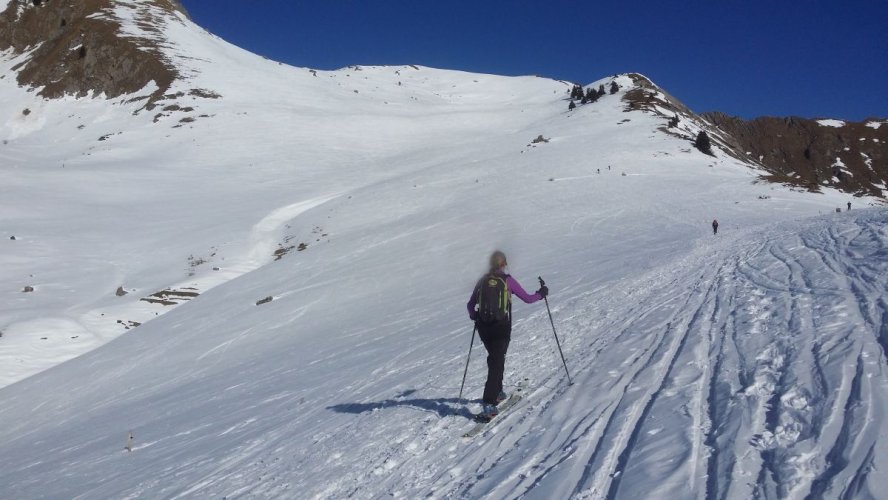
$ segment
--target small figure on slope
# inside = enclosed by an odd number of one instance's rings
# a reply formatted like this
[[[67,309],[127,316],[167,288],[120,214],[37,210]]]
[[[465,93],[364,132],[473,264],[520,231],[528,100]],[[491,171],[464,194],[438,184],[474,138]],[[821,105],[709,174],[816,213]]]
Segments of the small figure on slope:
[[[478,416],[479,420],[490,420],[498,414],[496,405],[507,398],[502,385],[506,355],[511,338],[511,295],[515,294],[523,301],[529,304],[543,299],[548,293],[548,287],[542,286],[535,294],[528,294],[515,279],[507,273],[507,260],[504,252],[496,251],[490,257],[489,270],[477,283],[467,304],[470,319],[475,322],[478,333],[488,353],[487,361],[488,373],[482,400],[484,405],[482,413]]]
[[[850,211],[851,207],[851,202],[849,202],[851,201],[847,202],[847,210]]]
[[[717,234],[719,224],[717,220],[713,219],[712,224],[713,234]]]

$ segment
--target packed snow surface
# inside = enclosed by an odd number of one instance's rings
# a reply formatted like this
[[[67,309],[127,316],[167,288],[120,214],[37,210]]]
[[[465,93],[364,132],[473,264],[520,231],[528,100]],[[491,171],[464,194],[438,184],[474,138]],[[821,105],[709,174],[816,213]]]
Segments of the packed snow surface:
[[[845,126],[845,122],[840,120],[830,119],[825,119],[823,120],[817,120],[817,123],[822,126],[838,128]]]
[[[0,187],[0,295],[0,498],[266,497],[271,498],[624,498],[879,497],[886,485],[886,389],[888,213],[873,208],[836,214],[849,198],[832,190],[814,194],[758,182],[758,172],[730,157],[702,155],[685,140],[658,131],[667,120],[649,113],[623,111],[630,78],[619,76],[620,93],[567,112],[567,83],[532,77],[511,78],[414,67],[351,67],[329,72],[287,67],[247,54],[175,16],[164,29],[170,56],[189,77],[177,83],[183,110],[148,113],[130,98],[45,100],[0,79],[2,183]],[[568,385],[544,303],[517,304],[506,377],[507,392],[526,385],[522,402],[473,440],[463,440],[485,380],[484,350],[474,338],[464,401],[456,400],[473,332],[464,305],[490,250],[505,250],[514,276],[530,291],[542,275],[551,289],[549,304],[574,385]],[[8,74],[18,59],[6,54],[0,68]],[[205,88],[220,97],[206,100],[188,91]],[[120,18],[139,20],[139,12],[120,12]]]

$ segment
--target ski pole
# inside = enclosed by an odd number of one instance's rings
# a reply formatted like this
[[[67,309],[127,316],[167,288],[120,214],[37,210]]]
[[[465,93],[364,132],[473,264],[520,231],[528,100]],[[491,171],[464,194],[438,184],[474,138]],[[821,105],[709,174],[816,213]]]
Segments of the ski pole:
[[[553,331],[557,346],[569,381],[569,385],[573,385],[560,344],[555,327],[548,301],[546,296],[544,299],[548,314]],[[541,287],[546,285],[542,277],[538,277]]]
[[[478,325],[474,325],[470,345],[463,377],[459,395],[458,400],[461,400],[463,392],[465,382],[468,368],[472,349],[476,330]]]

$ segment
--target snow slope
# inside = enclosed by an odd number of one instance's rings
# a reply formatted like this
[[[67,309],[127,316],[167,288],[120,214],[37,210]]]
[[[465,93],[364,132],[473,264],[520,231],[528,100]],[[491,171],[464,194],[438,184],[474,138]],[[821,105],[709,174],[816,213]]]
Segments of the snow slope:
[[[247,54],[177,17],[165,23],[166,49],[188,77],[177,83],[181,108],[154,115],[130,99],[41,99],[0,79],[3,184],[0,197],[2,305],[0,309],[0,435],[0,497],[107,498],[200,496],[329,498],[390,496],[575,498],[876,496],[886,481],[872,472],[884,466],[885,386],[885,212],[877,209],[822,216],[848,200],[840,193],[812,194],[756,182],[757,172],[728,156],[708,157],[658,129],[665,120],[646,112],[625,113],[621,97],[632,81],[621,75],[622,91],[568,113],[565,83],[533,77],[511,78],[414,67],[351,67],[329,73],[288,67]],[[552,312],[576,384],[567,387],[544,306],[518,304],[507,371],[510,387],[527,377],[529,397],[489,432],[467,443],[460,438],[477,403],[456,401],[471,330],[463,304],[492,249],[506,250],[515,276],[530,290],[540,274],[550,285]],[[466,387],[472,398],[481,395],[484,351],[475,343]],[[135,2],[120,2],[122,19],[138,19]],[[220,95],[216,100],[189,94],[197,87]],[[10,71],[17,61],[7,53],[0,69]],[[708,222],[717,216],[721,233],[713,237]],[[135,437],[133,452],[123,451],[129,431]]]

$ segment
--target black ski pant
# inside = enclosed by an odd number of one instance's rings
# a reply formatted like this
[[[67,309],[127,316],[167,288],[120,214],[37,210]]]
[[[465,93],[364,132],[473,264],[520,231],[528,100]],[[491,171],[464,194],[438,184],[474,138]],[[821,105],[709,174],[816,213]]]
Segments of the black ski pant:
[[[485,324],[478,321],[477,325],[479,336],[488,353],[487,361],[488,369],[488,374],[482,399],[485,404],[496,404],[498,395],[503,389],[502,384],[503,380],[506,355],[510,341],[511,329],[511,321],[499,322],[501,323]]]

